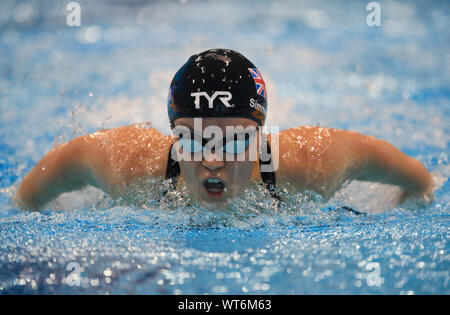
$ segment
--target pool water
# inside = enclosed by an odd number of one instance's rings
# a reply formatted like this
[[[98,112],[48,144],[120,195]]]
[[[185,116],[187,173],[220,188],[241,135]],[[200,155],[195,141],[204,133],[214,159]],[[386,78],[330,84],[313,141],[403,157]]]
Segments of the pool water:
[[[4,294],[92,293],[97,294],[386,294],[449,294],[450,267],[449,238],[449,147],[450,93],[449,4],[442,1],[381,1],[381,27],[369,27],[366,22],[367,12],[365,1],[260,1],[256,2],[170,1],[149,3],[137,0],[128,5],[115,1],[78,1],[82,9],[81,27],[67,27],[65,2],[43,1],[1,1],[0,10],[0,292]],[[352,182],[327,202],[313,193],[286,196],[286,205],[276,208],[264,192],[246,191],[243,198],[231,201],[228,211],[215,211],[187,205],[182,198],[170,204],[149,199],[136,206],[114,202],[100,191],[91,187],[61,196],[38,212],[22,211],[13,204],[12,197],[25,174],[56,144],[99,129],[147,121],[167,135],[170,131],[165,107],[168,87],[173,74],[192,54],[214,47],[224,47],[240,51],[256,64],[265,78],[269,97],[268,124],[288,128],[305,124],[353,130],[386,140],[423,163],[432,174],[436,184],[435,197],[431,204],[422,205],[412,201],[398,207],[394,203],[400,192],[397,187],[372,183]],[[349,206],[368,215],[358,215],[338,209],[342,206]]]

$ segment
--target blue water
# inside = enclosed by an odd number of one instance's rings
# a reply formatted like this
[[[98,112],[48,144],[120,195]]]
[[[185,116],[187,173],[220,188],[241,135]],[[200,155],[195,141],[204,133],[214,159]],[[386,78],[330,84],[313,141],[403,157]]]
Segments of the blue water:
[[[248,294],[365,294],[449,294],[450,267],[449,238],[449,120],[450,37],[449,4],[445,1],[381,1],[381,27],[369,27],[366,22],[366,1],[225,1],[131,1],[128,5],[115,1],[78,1],[82,9],[81,27],[66,26],[65,1],[43,1],[1,1],[0,11],[0,293],[47,293]],[[266,80],[269,97],[268,124],[286,128],[302,125],[316,125],[353,130],[386,140],[422,162],[432,174],[436,183],[435,200],[425,207],[411,202],[396,208],[393,201],[400,191],[394,186],[357,182],[351,183],[328,202],[308,193],[288,198],[288,206],[280,209],[271,208],[269,199],[261,193],[247,192],[245,200],[235,200],[226,213],[186,207],[182,200],[174,204],[157,204],[153,199],[140,206],[116,204],[101,192],[91,187],[61,196],[40,212],[24,212],[12,204],[12,196],[26,173],[56,144],[99,129],[146,121],[168,135],[169,129],[165,106],[168,86],[173,74],[190,55],[213,47],[225,47],[240,51],[256,64]],[[369,214],[364,217],[328,209],[348,205]]]

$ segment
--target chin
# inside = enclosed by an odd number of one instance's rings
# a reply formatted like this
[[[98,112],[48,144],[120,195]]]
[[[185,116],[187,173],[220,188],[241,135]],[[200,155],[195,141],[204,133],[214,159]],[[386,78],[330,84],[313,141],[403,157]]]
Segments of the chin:
[[[229,193],[227,192],[223,192],[215,194],[208,193],[204,188],[202,185],[196,192],[193,196],[196,201],[200,204],[204,204],[205,203],[217,206],[223,204],[225,204],[229,198],[231,198]]]
[[[224,192],[220,194],[210,194],[206,192],[202,192],[200,200],[204,202],[216,204],[222,204],[226,203],[229,198],[232,198],[225,192]]]

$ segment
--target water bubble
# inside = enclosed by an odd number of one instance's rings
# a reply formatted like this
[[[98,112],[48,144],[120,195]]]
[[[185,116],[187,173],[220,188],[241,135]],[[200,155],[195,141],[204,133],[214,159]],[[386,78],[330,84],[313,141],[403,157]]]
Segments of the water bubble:
[[[94,26],[85,27],[79,28],[81,29],[77,32],[76,37],[79,43],[84,44],[92,44],[96,43],[102,39],[103,33],[102,28],[99,26],[94,25]]]

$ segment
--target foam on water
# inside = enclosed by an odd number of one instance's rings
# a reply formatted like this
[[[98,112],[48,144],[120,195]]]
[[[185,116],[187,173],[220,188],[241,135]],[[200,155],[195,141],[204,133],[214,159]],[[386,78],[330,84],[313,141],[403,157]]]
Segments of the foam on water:
[[[223,2],[211,1],[154,2],[134,1],[132,7],[106,1],[79,1],[84,13],[81,28],[71,28],[65,25],[65,6],[53,1],[26,2],[2,1],[0,5],[0,180],[0,293],[166,293],[170,294],[237,293],[275,294],[320,293],[449,293],[449,182],[449,81],[450,73],[448,5],[442,1],[410,2],[384,1],[382,7],[382,27],[371,28],[366,25],[366,3],[359,1],[291,1],[281,2],[265,1],[260,5],[238,1]],[[172,75],[190,55],[212,47],[226,47],[240,51],[255,63],[264,75],[269,97],[268,124],[279,125],[281,129],[302,125],[313,125],[354,130],[386,140],[422,162],[433,175],[436,183],[435,200],[427,206],[412,201],[396,208],[395,202],[400,192],[396,187],[371,183],[352,182],[328,201],[313,193],[285,196],[285,205],[276,207],[265,191],[247,191],[243,198],[230,201],[227,211],[214,211],[199,207],[178,195],[158,202],[154,194],[142,189],[134,200],[113,201],[101,191],[91,187],[61,196],[40,212],[22,212],[12,202],[12,196],[25,175],[54,144],[100,129],[148,121],[165,134],[169,133],[166,105],[167,91]],[[347,206],[370,214],[362,217],[338,208]],[[159,183],[151,183],[155,190],[163,189]]]

